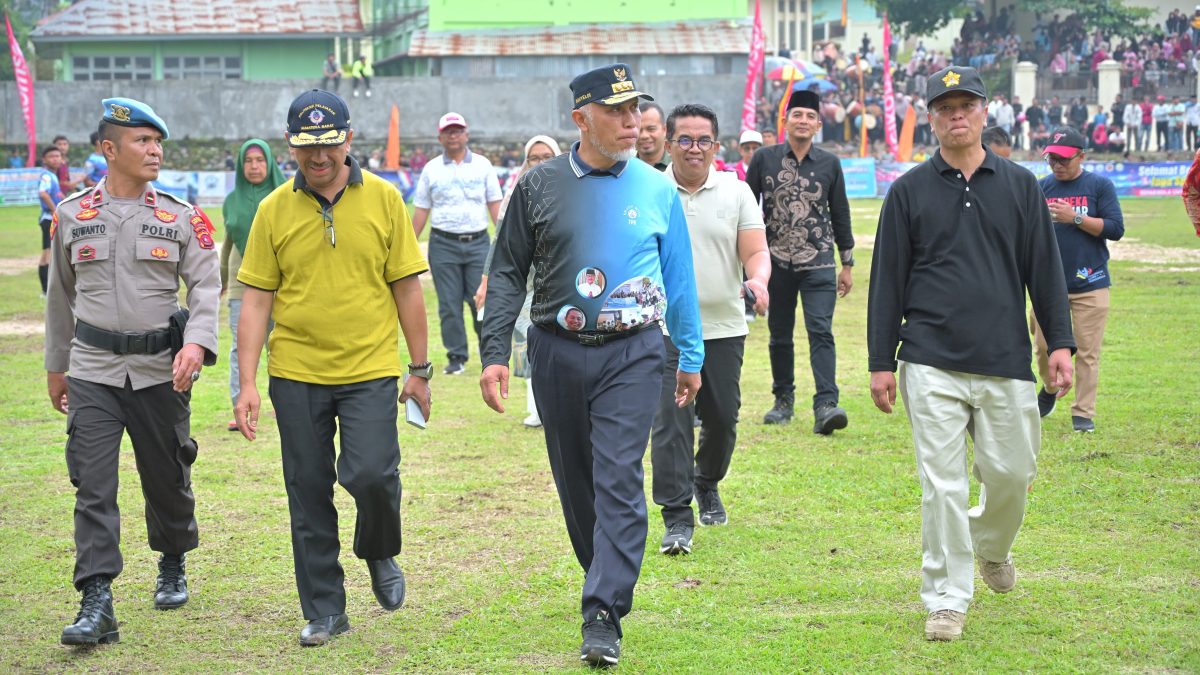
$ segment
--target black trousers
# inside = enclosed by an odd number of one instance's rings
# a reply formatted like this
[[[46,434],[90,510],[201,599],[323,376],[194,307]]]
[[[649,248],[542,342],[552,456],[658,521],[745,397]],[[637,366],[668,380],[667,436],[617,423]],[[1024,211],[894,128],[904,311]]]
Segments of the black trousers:
[[[536,327],[529,331],[529,355],[538,411],[543,423],[550,463],[573,550],[586,575],[580,606],[585,617],[606,609],[620,628],[620,619],[631,610],[634,589],[640,572],[648,529],[642,463],[661,388],[663,362],[662,333],[649,329],[628,338],[590,348]]]
[[[775,396],[794,393],[794,349],[793,340],[797,298],[802,302],[803,316],[809,344],[810,363],[816,390],[813,397],[813,409],[827,403],[837,405],[840,393],[836,384],[836,355],[832,321],[836,300],[837,273],[834,268],[794,271],[774,265],[768,287],[771,301],[768,323],[770,336],[769,349],[773,380],[772,391]]]
[[[1169,123],[1166,121],[1155,120],[1156,140],[1156,149],[1160,151],[1164,151],[1168,148],[1169,136]]]
[[[695,402],[696,413],[702,421],[698,449],[693,456],[694,434],[691,408],[678,408],[674,400],[679,353],[668,337],[664,336],[665,361],[659,405],[651,436],[652,490],[655,503],[661,506],[664,523],[667,527],[680,522],[694,526],[694,515],[691,505],[694,489],[713,489],[727,474],[736,442],[738,415],[740,407],[740,377],[743,361],[745,336],[705,340],[705,358],[701,373],[702,385]]]
[[[145,516],[150,549],[178,556],[199,546],[194,499],[189,475],[199,447],[190,436],[190,392],[175,392],[170,382],[135,391],[128,380],[123,388],[67,377],[70,402],[67,426],[66,462],[70,481],[77,488],[74,515],[76,561],[73,580],[77,589],[92,575],[118,576],[124,567],[120,549],[120,516],[117,501],[120,445],[123,433],[129,432],[145,503]]]
[[[289,506],[296,581],[304,617],[309,620],[345,612],[344,573],[339,561],[338,513],[333,502],[333,487],[336,480],[354,497],[357,513],[353,550],[358,558],[375,561],[396,556],[401,551],[400,484],[399,471],[400,451],[397,436],[398,378],[390,377],[343,385],[319,385],[271,377],[268,390],[276,411],[281,442],[282,464]],[[332,438],[340,425],[340,452],[336,457]]]

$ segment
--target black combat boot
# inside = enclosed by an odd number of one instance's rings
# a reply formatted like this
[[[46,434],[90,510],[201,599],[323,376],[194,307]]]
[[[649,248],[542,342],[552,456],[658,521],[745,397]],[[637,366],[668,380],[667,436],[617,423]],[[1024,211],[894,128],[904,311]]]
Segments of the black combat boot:
[[[156,584],[154,601],[156,609],[174,609],[186,604],[189,598],[185,569],[185,554],[176,555],[168,554],[162,554],[159,561],[159,573]]]
[[[775,424],[788,424],[792,419],[794,412],[794,393],[788,393],[776,396],[774,406],[764,417],[763,423],[768,425]]]
[[[80,610],[74,623],[64,628],[61,637],[61,643],[65,645],[90,645],[119,642],[118,624],[114,612],[111,588],[111,578],[104,576],[95,576],[86,580],[81,590],[83,594]]]

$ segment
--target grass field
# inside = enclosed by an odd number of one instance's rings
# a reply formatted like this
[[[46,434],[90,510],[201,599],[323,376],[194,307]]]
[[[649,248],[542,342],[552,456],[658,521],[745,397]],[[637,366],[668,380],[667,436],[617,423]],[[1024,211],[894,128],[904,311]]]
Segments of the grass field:
[[[1126,200],[1127,240],[1114,248],[1112,309],[1105,341],[1096,434],[1074,435],[1065,405],[1045,420],[1039,474],[1014,554],[1020,574],[1016,592],[994,596],[980,582],[961,642],[926,643],[919,599],[920,498],[908,425],[903,414],[883,416],[871,406],[866,369],[865,312],[870,255],[861,250],[855,288],[835,314],[842,397],[851,425],[831,438],[813,436],[804,415],[789,427],[764,427],[760,418],[771,404],[765,321],[753,324],[746,351],[739,446],[722,490],[731,524],[697,531],[693,555],[670,559],[656,554],[662,523],[651,502],[650,544],[623,643],[622,670],[634,672],[984,672],[988,671],[1199,672],[1200,653],[1200,247],[1178,199]],[[523,429],[524,389],[516,386],[507,416],[496,416],[480,400],[475,360],[462,378],[434,377],[437,405],[426,433],[401,425],[405,570],[410,588],[404,609],[387,614],[374,603],[365,566],[352,556],[353,503],[337,490],[352,630],[326,648],[303,650],[295,642],[303,623],[293,581],[287,510],[275,431],[268,416],[255,444],[223,430],[230,417],[225,358],[199,382],[193,402],[193,433],[201,447],[193,473],[202,545],[188,557],[193,600],[182,610],[160,613],[151,606],[156,556],[148,549],[132,452],[122,453],[125,572],[114,584],[122,642],[83,651],[58,645],[59,632],[77,611],[78,596],[71,586],[73,493],[63,463],[64,419],[48,405],[42,364],[34,210],[0,209],[0,627],[0,671],[536,672],[578,669],[580,570],[569,548],[540,432]],[[857,233],[873,235],[879,201],[853,202]],[[426,287],[433,345],[440,345],[432,287]],[[802,365],[796,376],[801,400],[812,392],[811,376]]]

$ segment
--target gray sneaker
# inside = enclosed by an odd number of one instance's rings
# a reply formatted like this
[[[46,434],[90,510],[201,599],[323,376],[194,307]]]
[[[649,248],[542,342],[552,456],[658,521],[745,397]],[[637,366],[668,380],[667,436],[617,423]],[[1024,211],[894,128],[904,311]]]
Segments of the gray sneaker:
[[[1095,430],[1095,425],[1093,420],[1082,416],[1072,416],[1073,429],[1075,432],[1088,433],[1093,433]]]
[[[668,555],[690,554],[692,547],[692,540],[694,529],[691,525],[684,523],[675,523],[669,527],[663,537],[660,549],[660,553]]]
[[[465,370],[465,365],[463,361],[451,360],[444,368],[443,373],[446,375],[458,375],[463,374]]]
[[[723,525],[727,524],[727,514],[719,493],[716,488],[706,489],[696,487],[695,492],[699,510],[699,518],[701,526]]]
[[[989,588],[996,593],[1009,593],[1015,586],[1016,576],[1014,563],[1010,557],[1002,562],[993,562],[977,556],[981,576]]]

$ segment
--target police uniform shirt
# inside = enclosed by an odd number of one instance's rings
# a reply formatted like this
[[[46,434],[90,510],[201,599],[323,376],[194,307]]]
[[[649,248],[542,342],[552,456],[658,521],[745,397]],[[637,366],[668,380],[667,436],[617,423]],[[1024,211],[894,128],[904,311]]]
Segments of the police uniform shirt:
[[[775,145],[763,147],[754,153],[745,179],[756,199],[761,199],[769,251],[774,265],[783,269],[798,271],[835,267],[834,244],[841,253],[853,250],[854,242],[844,178],[838,156],[813,146],[799,162],[787,141]]]
[[[499,231],[485,305],[488,310],[481,337],[484,366],[509,362],[511,329],[524,300],[527,275],[532,265],[534,295],[530,317],[534,324],[568,331],[611,332],[630,330],[663,318],[680,353],[680,370],[698,373],[703,363],[703,341],[687,223],[675,188],[652,166],[640,161],[619,162],[606,170],[592,169],[578,155],[578,141],[570,152],[543,163],[525,173],[518,182]],[[590,270],[602,291],[593,297],[586,280]]]
[[[928,160],[905,174],[892,185],[884,201],[876,236],[869,290],[868,323],[869,371],[896,371],[898,359],[952,371],[1033,381],[1030,336],[1026,319],[1026,288],[1052,350],[1074,347],[1065,284],[1058,248],[1043,196],[1033,173],[986,150],[985,160],[967,182],[960,171],[947,164],[938,151]]]
[[[144,333],[168,328],[170,316],[179,309],[178,294],[180,279],[187,287],[187,302],[191,315],[184,334],[184,343],[196,343],[212,355],[216,355],[220,287],[219,258],[212,238],[213,228],[202,211],[148,185],[138,199],[115,199],[107,190],[106,181],[66,198],[57,208],[53,219],[45,336],[45,369],[50,372],[69,372],[73,378],[123,388],[127,378],[136,390],[171,381],[173,360],[169,349],[155,354],[116,354],[73,339],[76,318],[100,329],[121,333]]]

